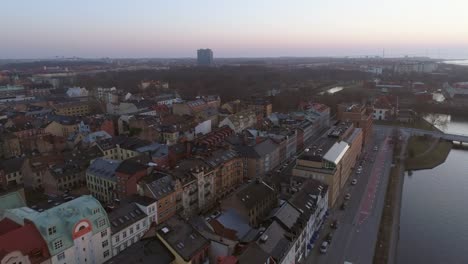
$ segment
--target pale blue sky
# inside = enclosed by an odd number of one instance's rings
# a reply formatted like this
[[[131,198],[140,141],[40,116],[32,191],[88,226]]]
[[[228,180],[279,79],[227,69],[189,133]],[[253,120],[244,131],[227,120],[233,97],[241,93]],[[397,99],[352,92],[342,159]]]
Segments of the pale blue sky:
[[[385,47],[387,55],[423,55],[451,57],[468,57],[468,0],[287,0],[217,0],[92,0],[12,0],[1,3],[0,30],[0,58],[38,58],[60,56],[101,57],[194,57],[196,49],[208,47],[213,49],[216,57],[289,56],[335,56],[378,55]]]

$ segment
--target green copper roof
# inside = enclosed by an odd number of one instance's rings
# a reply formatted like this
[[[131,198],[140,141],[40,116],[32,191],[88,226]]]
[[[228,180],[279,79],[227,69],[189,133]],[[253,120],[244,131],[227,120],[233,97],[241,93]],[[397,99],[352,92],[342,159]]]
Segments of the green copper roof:
[[[8,193],[7,193],[3,195],[0,195],[0,221],[3,217],[4,211],[8,209],[10,209],[22,207],[26,205],[20,193],[16,191]]]
[[[6,210],[5,216],[23,225],[25,219],[32,221],[40,232],[47,244],[51,255],[55,255],[74,245],[72,236],[76,224],[82,220],[87,220],[91,223],[93,235],[110,227],[107,214],[99,202],[91,196],[85,195],[43,211],[39,212],[30,208],[25,207]],[[62,247],[56,249],[53,244],[62,239]],[[49,228],[55,227],[55,233],[49,235]],[[99,227],[98,223],[100,219],[104,219],[104,224]]]

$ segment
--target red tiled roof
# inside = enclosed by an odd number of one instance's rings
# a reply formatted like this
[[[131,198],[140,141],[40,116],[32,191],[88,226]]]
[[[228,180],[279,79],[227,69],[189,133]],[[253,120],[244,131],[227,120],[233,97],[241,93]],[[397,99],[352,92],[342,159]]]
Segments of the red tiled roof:
[[[21,227],[22,226],[13,221],[7,218],[6,218],[0,221],[0,236],[1,236],[9,232],[10,231]]]
[[[30,223],[27,223],[23,226],[17,224],[8,219],[3,219],[0,223],[0,230],[2,230],[0,237],[0,260],[6,255],[14,251],[21,251],[23,255],[28,255],[32,263],[39,263],[51,257],[46,244],[41,235],[34,225]]]

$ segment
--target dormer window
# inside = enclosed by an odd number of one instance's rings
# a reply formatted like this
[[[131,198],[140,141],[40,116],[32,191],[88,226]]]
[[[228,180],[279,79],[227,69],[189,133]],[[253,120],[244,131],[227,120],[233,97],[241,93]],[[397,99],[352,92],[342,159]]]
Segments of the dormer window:
[[[94,210],[93,208],[93,214],[97,214],[101,211],[100,210],[99,208],[95,208]]]
[[[56,232],[56,226],[51,226],[53,227],[49,227],[48,230],[48,234],[51,235],[55,234]]]

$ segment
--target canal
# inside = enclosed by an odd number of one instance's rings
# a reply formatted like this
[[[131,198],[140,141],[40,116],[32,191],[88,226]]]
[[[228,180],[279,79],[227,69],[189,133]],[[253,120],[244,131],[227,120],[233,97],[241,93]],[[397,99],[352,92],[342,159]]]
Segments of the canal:
[[[400,218],[400,237],[397,255],[397,263],[422,263],[437,264],[446,263],[451,264],[468,263],[468,254],[464,251],[468,242],[468,208],[464,206],[468,203],[468,150],[453,149],[447,158],[446,162],[431,170],[414,171],[411,175],[406,174],[404,182],[401,213]],[[455,119],[445,115],[428,116],[441,130],[456,134],[468,134],[468,120]]]

